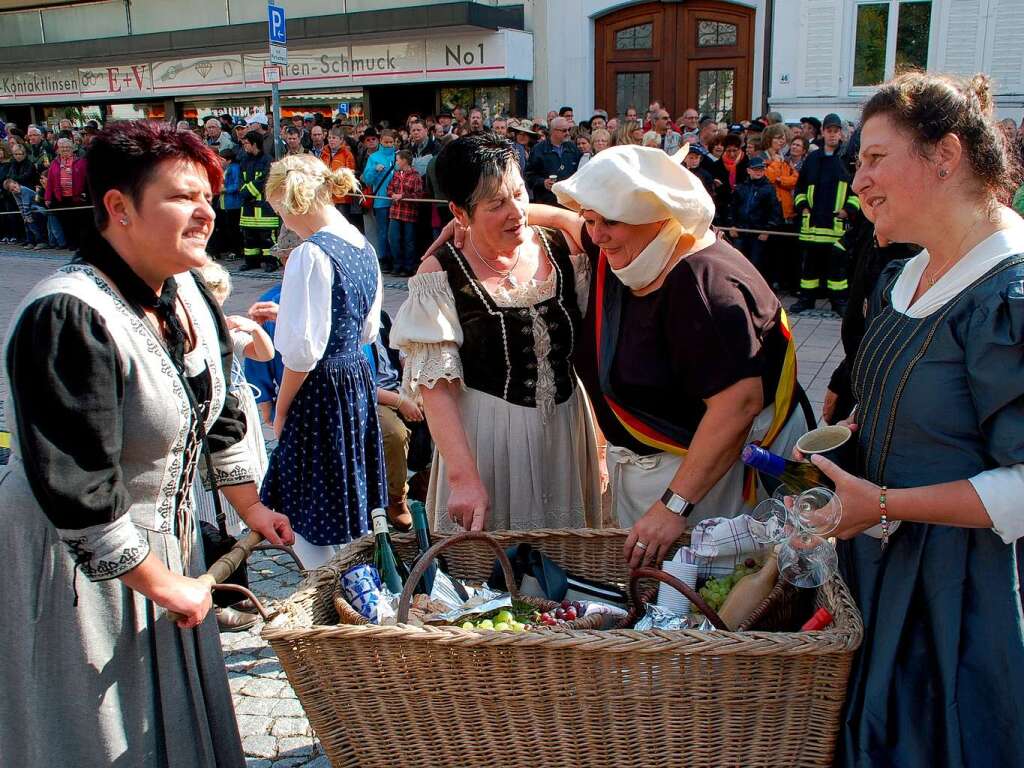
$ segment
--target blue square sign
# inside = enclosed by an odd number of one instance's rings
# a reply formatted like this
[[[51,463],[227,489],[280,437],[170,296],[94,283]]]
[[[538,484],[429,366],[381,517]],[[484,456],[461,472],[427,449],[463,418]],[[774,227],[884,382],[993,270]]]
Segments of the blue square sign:
[[[269,41],[272,45],[286,45],[287,40],[286,35],[285,10],[282,6],[268,5]]]

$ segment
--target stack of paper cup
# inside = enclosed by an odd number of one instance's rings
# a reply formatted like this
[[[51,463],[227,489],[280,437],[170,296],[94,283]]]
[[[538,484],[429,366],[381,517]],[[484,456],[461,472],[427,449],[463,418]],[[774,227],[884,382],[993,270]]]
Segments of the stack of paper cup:
[[[690,613],[691,605],[689,599],[667,584],[661,583],[658,592],[657,605],[680,616],[685,616]],[[694,563],[686,563],[674,561],[663,561],[662,569],[690,587],[695,588],[698,572],[698,566]]]

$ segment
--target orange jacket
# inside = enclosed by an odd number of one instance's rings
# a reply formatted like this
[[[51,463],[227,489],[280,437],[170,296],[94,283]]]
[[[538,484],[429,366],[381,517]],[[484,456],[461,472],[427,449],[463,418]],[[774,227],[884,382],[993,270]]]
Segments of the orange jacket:
[[[793,201],[795,188],[800,174],[785,160],[780,158],[768,162],[766,169],[766,176],[775,189],[776,193],[781,205],[784,219],[789,220],[795,216],[795,210]]]
[[[341,147],[332,159],[329,146],[324,146],[321,156],[321,160],[333,170],[337,170],[344,167],[355,171],[355,161],[351,151],[345,143],[343,142]],[[350,203],[352,200],[352,196],[336,196],[332,198],[335,204]]]

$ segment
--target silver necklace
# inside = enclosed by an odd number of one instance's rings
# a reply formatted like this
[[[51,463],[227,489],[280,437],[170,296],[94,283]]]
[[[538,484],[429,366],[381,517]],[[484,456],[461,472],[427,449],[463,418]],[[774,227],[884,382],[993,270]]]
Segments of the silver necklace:
[[[519,282],[515,275],[512,274],[519,264],[521,253],[517,246],[515,260],[509,269],[505,271],[501,271],[490,264],[488,260],[481,255],[476,245],[470,231],[469,240],[471,245],[478,260],[490,271],[502,278],[499,284],[504,283],[508,283],[510,287],[514,288],[518,286]]]

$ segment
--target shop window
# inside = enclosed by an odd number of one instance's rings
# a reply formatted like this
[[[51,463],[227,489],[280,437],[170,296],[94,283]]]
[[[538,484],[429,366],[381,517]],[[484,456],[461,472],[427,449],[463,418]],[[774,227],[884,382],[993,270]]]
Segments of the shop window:
[[[736,83],[734,69],[716,69],[712,70],[700,70],[698,74],[698,110],[700,114],[712,116],[716,122],[733,123]]]
[[[697,46],[701,48],[728,46],[737,46],[737,25],[717,21],[699,20],[697,31]]]
[[[853,82],[854,87],[869,87],[879,84],[895,74],[909,68],[927,68],[932,0],[888,0],[884,2],[860,2],[856,8],[856,31]]]
[[[621,72],[616,74],[616,112],[623,115],[630,105],[637,107],[639,112],[650,103],[651,97],[650,87],[651,77],[651,72]]]
[[[645,23],[616,31],[615,36],[615,46],[616,50],[635,50],[652,49],[653,23]]]
[[[511,88],[507,86],[485,86],[481,87],[464,87],[442,88],[440,92],[442,109],[451,111],[458,107],[466,111],[475,106],[482,110],[485,122],[498,117],[508,117],[511,101]]]

